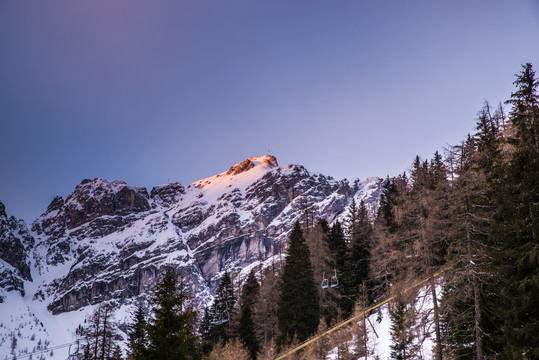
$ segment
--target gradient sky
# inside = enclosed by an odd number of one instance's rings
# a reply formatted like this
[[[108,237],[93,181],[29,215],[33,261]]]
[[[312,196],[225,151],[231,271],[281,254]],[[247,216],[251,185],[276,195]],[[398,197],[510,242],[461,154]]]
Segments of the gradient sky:
[[[223,171],[248,157],[265,154],[269,149],[281,164],[300,163],[309,170],[341,178],[395,175],[408,169],[416,154],[429,159],[435,151],[459,141],[474,128],[476,115],[486,99],[494,105],[507,99],[513,90],[514,75],[526,61],[539,67],[539,1],[530,0],[426,1],[231,0],[201,1],[187,0],[0,0],[0,199],[6,206],[8,214],[31,221],[44,211],[55,195],[67,196],[83,178],[120,179],[137,186],[151,187],[174,180],[186,184]]]

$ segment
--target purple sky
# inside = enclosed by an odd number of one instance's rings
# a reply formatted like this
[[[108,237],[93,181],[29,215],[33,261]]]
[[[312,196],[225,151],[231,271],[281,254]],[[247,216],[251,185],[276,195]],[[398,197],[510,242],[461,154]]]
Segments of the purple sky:
[[[226,170],[230,165],[271,150],[281,165],[298,162],[310,170],[341,178],[395,175],[407,169],[416,154],[429,159],[435,151],[459,141],[474,128],[476,114],[486,99],[494,105],[509,98],[515,74],[526,61],[539,68],[539,6],[535,0],[491,1],[388,1],[273,0],[269,1],[113,0],[0,0],[0,130],[1,152],[0,199],[6,206],[8,214],[31,221],[44,211],[55,195],[67,196],[83,178],[123,179],[130,184],[150,188],[170,180],[185,184]]]

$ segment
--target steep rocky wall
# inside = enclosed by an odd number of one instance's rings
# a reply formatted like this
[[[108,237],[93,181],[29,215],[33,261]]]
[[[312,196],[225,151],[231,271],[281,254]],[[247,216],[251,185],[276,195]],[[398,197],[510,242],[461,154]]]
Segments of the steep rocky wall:
[[[363,199],[375,211],[380,195],[380,178],[361,181],[338,180],[319,174],[312,174],[300,165],[278,166],[275,157],[254,157],[233,166],[226,172],[185,187],[177,182],[154,187],[149,194],[146,189],[129,186],[121,181],[108,181],[101,179],[85,180],[64,200],[60,197],[55,198],[44,213],[32,225],[36,241],[33,251],[35,268],[40,274],[57,273],[57,278],[47,280],[38,287],[35,297],[46,301],[50,310],[55,313],[70,311],[106,300],[114,299],[121,303],[128,302],[145,295],[155,287],[165,266],[173,265],[183,277],[196,306],[206,305],[212,299],[224,270],[237,274],[247,267],[269,260],[286,249],[287,236],[295,221],[309,213],[312,219],[322,217],[330,222],[342,217],[352,198]]]
[[[17,291],[23,294],[25,293],[24,284],[24,280],[32,281],[31,269],[29,261],[29,251],[34,244],[34,239],[29,232],[24,220],[19,220],[12,216],[8,218],[4,204],[0,201],[0,290],[7,291]],[[0,299],[2,298],[0,293]]]

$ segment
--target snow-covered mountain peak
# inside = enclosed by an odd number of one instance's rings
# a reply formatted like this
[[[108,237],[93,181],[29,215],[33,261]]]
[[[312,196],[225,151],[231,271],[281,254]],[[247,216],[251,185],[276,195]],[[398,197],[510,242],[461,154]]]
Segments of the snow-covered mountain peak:
[[[185,186],[175,181],[156,186],[149,191],[143,187],[132,186],[120,180],[110,181],[98,178],[83,180],[65,199],[59,196],[53,199],[44,214],[34,221],[29,231],[24,223],[6,217],[4,208],[0,202],[0,244],[10,244],[9,251],[0,252],[0,303],[3,298],[10,308],[26,303],[29,314],[38,314],[46,329],[57,329],[60,319],[74,319],[68,329],[56,338],[56,343],[69,342],[73,331],[84,317],[79,314],[89,313],[94,306],[104,301],[111,301],[116,308],[130,308],[139,301],[147,300],[166,266],[173,264],[183,276],[194,306],[200,309],[210,304],[224,272],[229,271],[240,284],[253,268],[263,268],[281,261],[291,228],[307,211],[330,222],[342,219],[352,199],[365,201],[369,209],[375,214],[381,190],[381,179],[354,180],[336,180],[329,176],[310,172],[299,164],[279,166],[274,155],[264,155],[247,159],[218,174]],[[16,329],[0,327],[0,358],[4,357],[2,338]],[[0,321],[6,323],[7,314]]]
[[[243,172],[249,171],[251,169],[257,166],[264,166],[270,169],[278,166],[277,160],[274,156],[267,154],[269,155],[265,155],[256,157],[251,157],[240,163],[232,166],[226,173],[226,175],[237,175]]]
[[[214,200],[226,193],[235,189],[245,190],[248,186],[252,184],[274,169],[279,167],[276,158],[271,155],[266,155],[262,156],[249,158],[240,163],[231,166],[228,171],[219,174],[214,176],[196,181],[187,188],[196,194],[197,199],[203,197],[206,202]]]

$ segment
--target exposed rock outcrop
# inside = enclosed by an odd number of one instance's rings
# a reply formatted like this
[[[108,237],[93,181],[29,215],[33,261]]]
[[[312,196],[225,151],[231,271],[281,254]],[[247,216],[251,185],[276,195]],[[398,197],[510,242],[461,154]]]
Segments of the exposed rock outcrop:
[[[149,193],[145,188],[131,186],[122,181],[107,181],[102,179],[84,180],[65,199],[56,196],[41,216],[32,223],[32,237],[23,222],[8,218],[0,202],[0,222],[4,241],[0,240],[0,275],[5,279],[0,286],[23,293],[24,280],[31,280],[30,258],[33,266],[32,272],[40,278],[31,297],[42,302],[55,314],[70,311],[111,299],[120,305],[144,297],[154,289],[165,266],[172,264],[181,273],[195,306],[201,307],[210,303],[224,270],[242,279],[254,265],[266,266],[281,259],[280,254],[286,249],[288,233],[296,220],[309,213],[312,219],[320,217],[332,222],[342,218],[352,198],[365,201],[370,211],[375,212],[379,200],[381,180],[376,178],[360,181],[336,180],[328,176],[312,173],[300,165],[279,166],[274,156],[267,155],[248,159],[215,176],[195,182],[186,187],[176,182],[154,187]]]
[[[8,218],[4,204],[0,201],[0,290],[7,291],[18,291],[24,295],[24,280],[32,281],[32,278],[28,251],[34,246],[34,240],[23,220],[19,220],[12,216]]]
[[[380,193],[380,179],[341,181],[319,174],[312,174],[299,164],[279,167],[275,157],[268,155],[260,157],[252,157],[215,176],[195,182],[186,188],[177,182],[154,187],[148,195],[147,189],[130,186],[121,181],[85,180],[64,200],[58,197],[53,200],[45,213],[32,224],[37,243],[34,254],[40,273],[46,273],[62,264],[69,265],[67,272],[47,281],[39,287],[36,297],[46,299],[49,309],[54,313],[70,311],[106,300],[114,299],[121,303],[145,294],[154,288],[165,265],[173,264],[183,276],[196,305],[201,306],[211,301],[219,280],[225,270],[243,277],[242,270],[254,263],[267,263],[286,247],[287,236],[294,223],[306,210],[331,222],[342,216],[352,198],[365,200],[371,211],[375,211]]]
[[[152,207],[161,206],[168,207],[166,206],[171,206],[180,201],[182,195],[185,194],[185,190],[184,186],[177,182],[172,182],[174,183],[170,183],[154,187],[150,193],[150,197],[153,202]]]
[[[110,215],[108,216],[117,215],[123,216],[144,211],[149,210],[149,196],[146,188],[129,186],[125,182],[117,180],[109,182],[102,179],[96,178],[92,180],[84,179],[66,199],[64,208],[65,212],[67,229],[72,229],[101,216]]]
[[[261,165],[265,166],[270,169],[278,166],[277,160],[274,156],[270,155],[266,155],[259,157],[253,157],[246,160],[238,164],[231,166],[229,170],[226,173],[226,175],[237,175],[241,173],[249,170],[255,167],[255,165],[261,164]]]

